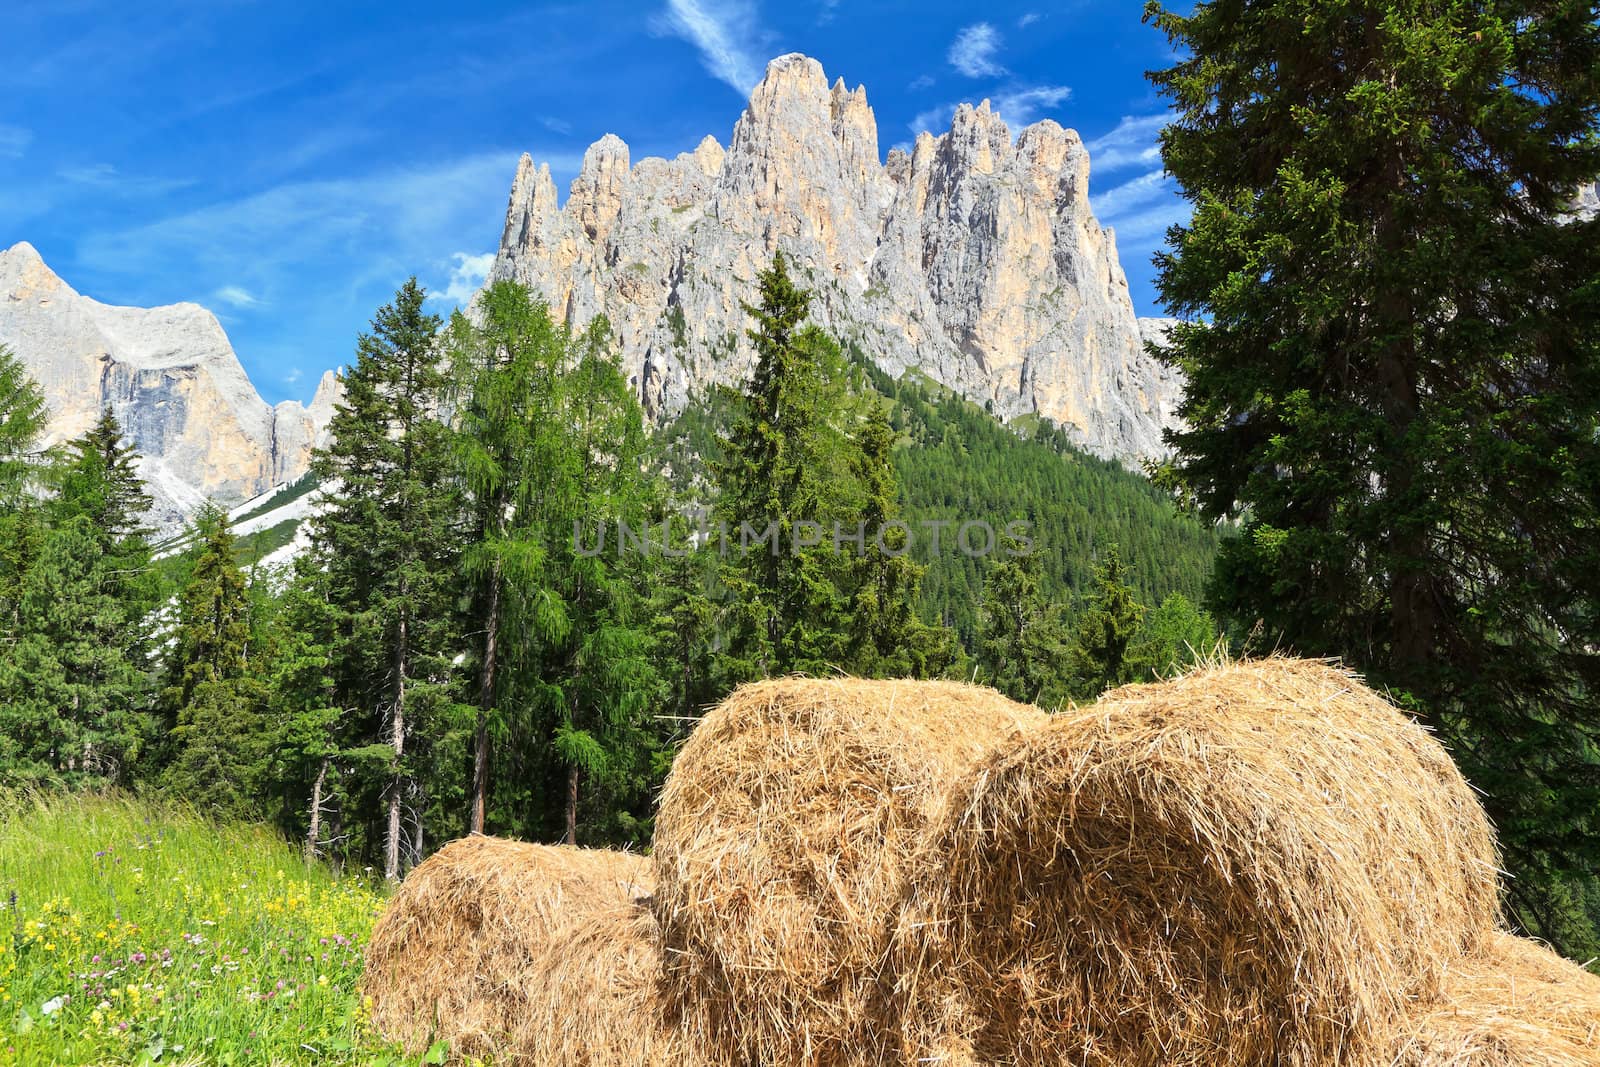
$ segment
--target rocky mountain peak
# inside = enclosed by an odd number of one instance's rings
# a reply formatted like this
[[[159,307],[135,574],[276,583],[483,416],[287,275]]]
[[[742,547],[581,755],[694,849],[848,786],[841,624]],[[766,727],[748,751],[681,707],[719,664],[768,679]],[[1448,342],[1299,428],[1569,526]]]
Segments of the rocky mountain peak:
[[[707,177],[716,178],[721,172],[726,153],[714,136],[706,135],[702,140],[690,157],[698,169]]]
[[[630,175],[629,148],[620,138],[608,133],[587,149],[580,172],[571,185],[567,209],[592,241],[603,240],[620,213],[624,190]]]
[[[1010,418],[1033,413],[1055,420],[1099,454],[1131,459],[1156,454],[1174,409],[1177,384],[1168,371],[1147,357],[1111,233],[1098,224],[1088,202],[1089,157],[1078,134],[1048,120],[1013,134],[987,101],[957,108],[946,132],[920,134],[909,154],[896,149],[880,159],[877,125],[864,88],[828,81],[818,61],[793,53],[773,60],[736,123],[725,152],[712,135],[674,160],[630,160],[625,144],[608,134],[589,149],[565,207],[558,207],[549,174],[524,156],[514,180],[504,239],[489,278],[516,278],[540,291],[558,314],[577,327],[602,312],[612,320],[630,379],[651,415],[666,418],[713,384],[742,381],[753,363],[741,304],[775,249],[782,249],[813,293],[812,318],[895,374],[914,369]]]
[[[156,500],[156,521],[167,526],[182,520],[204,499],[236,502],[303,473],[339,395],[333,374],[326,375],[310,408],[289,401],[269,408],[254,389],[214,314],[194,303],[181,303],[153,308],[110,306],[81,295],[53,272],[30,244],[22,243],[0,253],[0,340],[18,356],[43,389],[50,411],[47,444],[82,435],[108,404],[140,454],[142,470]]]

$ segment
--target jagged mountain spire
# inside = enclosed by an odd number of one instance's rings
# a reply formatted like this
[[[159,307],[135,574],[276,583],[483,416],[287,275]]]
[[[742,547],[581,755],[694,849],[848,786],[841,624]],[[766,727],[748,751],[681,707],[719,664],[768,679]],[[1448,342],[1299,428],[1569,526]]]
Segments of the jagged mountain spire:
[[[1065,426],[1095,452],[1128,459],[1159,453],[1161,429],[1172,421],[1179,389],[1169,373],[1146,356],[1112,234],[1096,222],[1088,201],[1089,158],[1078,134],[1046,120],[1013,134],[988,102],[958,107],[946,133],[919,136],[910,153],[895,149],[881,162],[877,125],[864,87],[829,82],[817,60],[793,53],[773,60],[735,125],[726,151],[711,137],[675,160],[643,159],[631,165],[626,144],[609,133],[590,148],[564,206],[558,208],[553,180],[524,156],[515,179],[505,233],[491,278],[513,277],[542,290],[556,311],[578,326],[601,312],[609,315],[622,343],[625,367],[648,410],[659,417],[676,411],[711,384],[741,381],[752,365],[740,303],[774,250],[782,248],[816,294],[812,316],[896,374],[913,367],[1008,418],[1036,412]]]

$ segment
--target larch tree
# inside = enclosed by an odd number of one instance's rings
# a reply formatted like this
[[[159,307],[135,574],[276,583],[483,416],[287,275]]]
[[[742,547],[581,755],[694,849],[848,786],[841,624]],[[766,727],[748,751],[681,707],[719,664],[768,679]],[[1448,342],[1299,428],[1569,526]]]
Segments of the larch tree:
[[[479,323],[459,315],[452,321],[447,342],[456,382],[453,398],[459,412],[451,459],[466,496],[465,565],[469,601],[467,631],[474,639],[476,677],[468,831],[481,834],[488,824],[495,738],[529,725],[510,721],[549,698],[541,683],[539,650],[568,639],[572,626],[566,603],[555,590],[551,551],[571,530],[559,531],[559,520],[571,516],[579,456],[562,421],[563,375],[569,352],[568,331],[551,319],[548,308],[517,283],[499,280],[478,297]]]

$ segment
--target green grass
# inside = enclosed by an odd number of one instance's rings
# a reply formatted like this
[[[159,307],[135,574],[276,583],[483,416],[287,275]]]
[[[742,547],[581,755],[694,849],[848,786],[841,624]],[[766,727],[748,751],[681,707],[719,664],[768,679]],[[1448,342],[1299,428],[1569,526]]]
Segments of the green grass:
[[[314,474],[308,473],[287,484],[275,494],[254,508],[233,519],[236,526],[268,512],[288,505],[320,488],[321,484]]]
[[[396,1064],[403,1061],[372,1032],[359,990],[363,946],[384,898],[367,876],[342,878],[302,861],[293,848],[267,828],[214,825],[191,813],[118,797],[57,795],[46,798],[0,797],[0,1064],[28,1067],[59,1064]]]

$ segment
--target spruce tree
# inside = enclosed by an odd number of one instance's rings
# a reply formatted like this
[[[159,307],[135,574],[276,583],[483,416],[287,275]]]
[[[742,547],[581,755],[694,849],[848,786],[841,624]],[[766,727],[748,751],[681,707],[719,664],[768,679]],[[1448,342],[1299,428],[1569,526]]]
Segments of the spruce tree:
[[[43,394],[22,363],[5,345],[0,344],[0,513],[15,504],[15,496],[37,464],[36,446],[47,426],[49,414]]]
[[[0,735],[7,750],[0,760],[23,775],[52,777],[68,782],[89,779],[127,780],[149,734],[149,661],[156,590],[143,520],[149,502],[116,421],[108,409],[86,435],[70,442],[59,469],[52,476],[59,490],[39,512],[40,524],[28,534],[34,541],[27,567],[17,578],[11,655],[0,661]]]
[[[164,789],[219,817],[253,816],[265,758],[264,688],[251,663],[253,633],[250,590],[238,563],[235,539],[225,510],[207,503],[193,523],[196,545],[190,576],[178,598],[176,625],[167,665],[168,684],[162,696],[171,724],[173,759],[162,775]]]
[[[1041,587],[1040,559],[1017,539],[1007,537],[983,584],[976,655],[980,679],[1013,699],[1053,709],[1068,697],[1066,673],[1069,639],[1060,607],[1049,602]]]
[[[11,647],[18,640],[20,620],[18,614],[23,576],[38,553],[42,518],[29,485],[39,475],[43,460],[37,449],[49,417],[43,394],[23,365],[4,345],[0,345],[0,649]]]
[[[1075,623],[1075,638],[1068,656],[1068,670],[1072,695],[1079,700],[1093,700],[1107,690],[1136,680],[1139,674],[1134,648],[1145,612],[1126,580],[1126,572],[1116,545],[1110,545],[1106,550],[1095,577],[1095,588]]]
[[[1563,213],[1581,185],[1600,175],[1600,26],[1592,3],[1566,0],[1332,0],[1320,3],[1235,1],[1148,12],[1183,58],[1152,78],[1178,112],[1163,136],[1163,161],[1196,209],[1160,263],[1160,287],[1169,312],[1193,320],[1175,331],[1163,355],[1188,381],[1170,477],[1210,515],[1243,521],[1223,547],[1209,602],[1229,620],[1304,654],[1342,656],[1425,716],[1486,796],[1511,868],[1510,901],[1522,926],[1588,955],[1594,950],[1562,934],[1560,878],[1593,883],[1600,871],[1600,731],[1593,713],[1600,676],[1600,354],[1600,222]]]
[[[449,433],[440,416],[447,383],[434,340],[441,320],[425,311],[426,293],[412,278],[374,315],[371,331],[359,337],[356,363],[343,377],[345,396],[329,425],[330,444],[314,458],[313,470],[326,488],[324,506],[312,522],[314,549],[327,572],[327,595],[340,617],[338,701],[360,712],[371,744],[386,749],[382,783],[382,865],[386,878],[399,878],[403,862],[418,860],[424,780],[410,770],[423,753],[409,751],[408,740],[429,738],[418,718],[447,704],[440,691],[448,685],[448,662],[453,653],[452,609],[456,564],[456,496],[449,475]],[[408,832],[401,819],[408,813],[413,820]]]
[[[348,718],[338,700],[337,650],[338,616],[325,592],[326,574],[309,555],[301,555],[278,598],[271,620],[267,671],[268,705],[271,722],[269,781],[279,806],[278,821],[291,836],[303,839],[308,860],[326,854],[325,815],[341,804],[342,745],[350,740],[341,729]]]
[[[900,519],[897,481],[892,455],[896,437],[885,402],[870,402],[857,436],[854,474],[863,489],[863,500],[858,519],[847,535],[853,537],[849,621],[852,631],[849,657],[843,665],[850,673],[865,677],[933,677],[949,668],[957,656],[954,634],[945,627],[924,623],[916,613],[924,567],[911,558],[911,530]],[[848,520],[837,525],[850,528]]]
[[[795,283],[780,252],[758,278],[759,303],[744,305],[755,324],[748,332],[758,359],[715,471],[720,491],[717,513],[730,530],[730,562],[721,575],[730,595],[725,624],[730,640],[725,662],[733,681],[798,671],[825,672],[842,664],[849,654],[849,560],[833,546],[832,521],[845,522],[859,512],[860,490],[850,473],[853,468],[851,430],[855,409],[837,343],[813,325],[805,325],[810,294]]]

